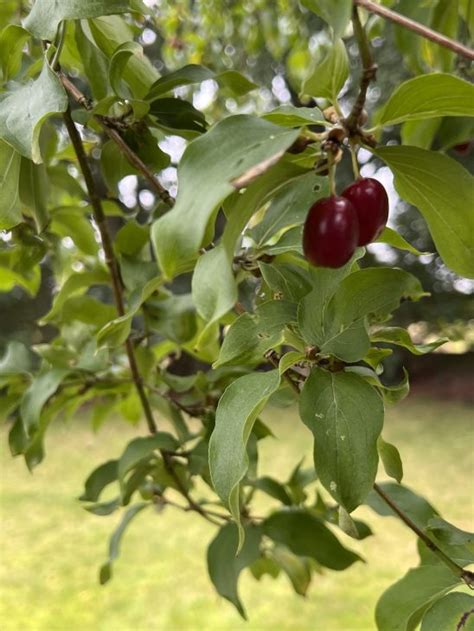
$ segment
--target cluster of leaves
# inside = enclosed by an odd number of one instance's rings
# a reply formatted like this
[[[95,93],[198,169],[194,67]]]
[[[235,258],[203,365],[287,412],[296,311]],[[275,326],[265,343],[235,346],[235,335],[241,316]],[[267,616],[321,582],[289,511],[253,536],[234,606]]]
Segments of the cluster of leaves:
[[[305,595],[313,575],[326,568],[341,572],[360,558],[336,537],[337,528],[359,540],[372,534],[369,527],[349,514],[365,502],[379,514],[392,514],[373,490],[380,456],[387,474],[398,481],[379,486],[453,563],[448,569],[425,547],[420,547],[420,564],[382,596],[376,612],[380,630],[413,629],[423,618],[422,629],[438,629],[470,607],[463,592],[444,595],[462,583],[462,568],[474,561],[472,536],[449,524],[424,500],[402,485],[402,464],[396,447],[382,440],[384,408],[408,394],[408,377],[397,387],[387,387],[382,381],[383,359],[398,345],[416,354],[431,352],[444,341],[416,347],[406,330],[387,324],[400,302],[426,296],[418,279],[402,269],[361,267],[363,248],[344,267],[334,270],[310,267],[301,254],[301,230],[309,205],[328,194],[328,179],[314,174],[329,130],[342,129],[340,120],[329,122],[318,107],[282,106],[261,116],[235,114],[210,127],[203,112],[179,95],[181,89],[212,78],[223,92],[241,98],[257,86],[239,72],[188,65],[160,77],[136,40],[146,8],[139,1],[69,0],[54,4],[37,0],[23,25],[10,24],[0,33],[0,63],[4,85],[0,97],[0,228],[4,231],[0,251],[0,287],[3,292],[18,286],[35,296],[45,265],[53,269],[56,286],[54,301],[40,323],[54,327],[54,338],[31,349],[12,341],[0,362],[0,410],[13,421],[9,435],[11,451],[33,469],[44,457],[44,436],[53,418],[72,416],[88,402],[92,426],[97,430],[107,417],[120,415],[135,424],[146,414],[152,435],[133,439],[116,458],[97,467],[87,479],[82,499],[89,512],[102,517],[122,510],[122,521],[111,539],[109,559],[100,572],[101,583],[109,580],[125,528],[143,509],[173,507],[195,513],[220,527],[208,550],[209,573],[217,591],[245,614],[237,589],[238,575],[248,567],[257,580],[264,574],[287,573],[296,592]],[[399,195],[419,209],[446,264],[459,274],[474,278],[474,218],[470,210],[473,179],[453,158],[418,146],[384,146],[370,150],[392,170]],[[372,133],[380,136],[384,127],[471,116],[474,86],[450,73],[415,76],[397,88],[373,121]],[[258,443],[273,433],[259,417],[266,404],[285,405],[298,401],[301,419],[314,435],[314,465],[307,469],[300,462],[286,481],[258,475]],[[351,1],[307,0],[303,4],[331,26],[335,42],[306,79],[301,91],[340,111],[338,97],[350,71],[343,38],[351,18]],[[179,190],[175,204],[155,176],[172,163],[161,141],[177,135],[188,143],[178,167]],[[151,182],[151,202],[130,207],[124,204],[121,187],[127,175]],[[399,234],[387,228],[378,240],[419,255]],[[175,364],[190,356],[203,368],[185,376],[176,374]],[[252,513],[260,493],[270,497],[274,508],[262,518]],[[89,174],[78,171],[78,142],[92,167]],[[77,142],[68,133],[72,119],[82,128]],[[166,420],[167,431],[156,431],[153,413]],[[66,77],[78,77],[87,97]],[[77,103],[71,113],[66,86]],[[103,238],[113,235],[110,253]]]

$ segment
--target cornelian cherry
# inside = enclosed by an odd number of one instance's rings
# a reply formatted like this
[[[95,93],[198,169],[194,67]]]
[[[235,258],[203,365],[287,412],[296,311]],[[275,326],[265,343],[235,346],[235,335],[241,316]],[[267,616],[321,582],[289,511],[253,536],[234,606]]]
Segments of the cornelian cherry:
[[[317,201],[310,209],[304,225],[303,236],[303,249],[305,256],[311,264],[325,267],[338,268],[345,264],[352,256],[356,248],[359,232],[357,214],[351,202],[344,197],[332,196]]]
[[[376,180],[371,178],[361,178],[352,184],[343,191],[342,196],[351,202],[356,211],[359,225],[359,236],[357,245],[362,246],[374,241],[384,229],[388,218],[389,202],[387,194],[382,184]]]

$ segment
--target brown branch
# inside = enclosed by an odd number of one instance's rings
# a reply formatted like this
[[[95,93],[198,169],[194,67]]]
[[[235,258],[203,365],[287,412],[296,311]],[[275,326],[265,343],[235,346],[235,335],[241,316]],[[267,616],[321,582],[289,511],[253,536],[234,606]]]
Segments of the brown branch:
[[[119,316],[125,315],[123,292],[118,264],[114,252],[101,200],[98,194],[81,138],[72,118],[69,107],[63,117],[84,178],[93,210],[94,217],[99,229],[106,262],[109,268],[113,290],[114,300]],[[137,363],[133,344],[129,336],[125,344],[133,382],[140,399],[150,433],[156,435],[157,427],[151,407]],[[208,521],[214,524],[218,524],[191,496],[174,468],[173,456],[164,450],[160,450],[168,473],[172,476],[179,491],[187,501],[190,509],[200,514]]]
[[[352,23],[353,21],[354,34],[356,38],[363,67],[358,96],[348,117],[342,121],[350,136],[356,136],[361,133],[360,124],[360,120],[364,107],[367,95],[367,91],[370,84],[376,77],[377,67],[373,60],[368,39],[364,29],[361,23],[357,7],[353,5]]]
[[[72,118],[70,108],[64,113],[64,121],[82,172],[93,211],[93,215],[98,227],[105,256],[105,260],[110,272],[112,286],[115,305],[119,316],[123,316],[125,311],[122,286],[119,269],[101,200],[97,191],[81,137]],[[125,345],[132,377],[136,390],[141,402],[150,433],[157,433],[157,428],[150,405],[137,364],[134,347],[131,339],[127,338]]]
[[[450,568],[453,573],[470,587],[474,587],[474,573],[464,569],[456,563],[442,551],[434,541],[409,518],[400,508],[382,489],[376,482],[373,487],[375,491],[382,499],[396,514],[419,538],[444,564]]]
[[[157,504],[169,505],[178,509],[184,512],[196,511],[192,506],[184,506],[173,501],[162,495],[157,495],[155,500]],[[221,519],[225,522],[231,521],[231,517],[216,511],[205,509],[203,509],[206,515],[212,517],[208,520],[212,523],[216,525],[221,526],[219,522],[211,518],[214,517]],[[198,514],[202,514],[201,512]]]
[[[474,50],[456,41],[413,20],[391,10],[382,5],[370,0],[354,0],[354,4],[395,23],[404,28],[408,29],[441,46],[449,49],[461,56],[474,61]]]
[[[174,199],[170,194],[160,183],[153,173],[141,159],[128,145],[114,127],[111,119],[94,113],[94,118],[101,127],[105,133],[119,148],[129,161],[144,177],[148,182],[153,191],[171,208],[174,204]],[[64,73],[60,72],[59,77],[63,85],[67,91],[78,104],[91,113],[93,107],[91,101],[74,85]]]

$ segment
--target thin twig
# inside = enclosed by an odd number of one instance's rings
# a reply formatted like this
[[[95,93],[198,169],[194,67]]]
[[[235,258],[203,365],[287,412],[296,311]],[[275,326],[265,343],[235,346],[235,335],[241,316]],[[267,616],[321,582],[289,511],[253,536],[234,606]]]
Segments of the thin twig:
[[[196,509],[192,506],[188,505],[184,506],[167,498],[167,497],[158,494],[157,499],[157,503],[168,505],[172,506],[184,512],[189,512],[191,511],[196,512]],[[220,526],[222,524],[212,517],[216,517],[226,521],[230,521],[231,517],[214,511],[204,510],[198,511],[201,516],[205,515],[208,521],[209,521],[215,525]]]
[[[118,132],[113,126],[112,120],[97,114],[93,114],[94,118],[106,134],[119,148],[129,161],[144,177],[148,182],[153,190],[160,198],[164,202],[171,208],[174,204],[174,199],[170,194],[160,183],[153,173],[135,152],[129,146]],[[64,87],[76,102],[89,112],[93,111],[93,106],[91,102],[69,79],[65,74],[60,72],[59,77]]]
[[[97,190],[80,135],[72,118],[70,108],[64,113],[64,119],[68,133],[75,151],[85,182],[93,212],[100,234],[106,262],[110,273],[115,305],[119,316],[123,316],[125,312],[123,292],[119,269],[108,227],[105,213],[103,209],[102,202]],[[157,429],[150,403],[144,388],[143,381],[138,368],[133,344],[130,338],[126,338],[125,347],[133,381],[142,405],[150,433],[155,434]]]
[[[474,61],[474,50],[456,41],[413,20],[391,10],[381,4],[368,0],[354,0],[355,4],[369,11],[395,23],[404,28],[408,29],[441,46],[449,49],[461,56]]]
[[[280,358],[277,352],[272,350],[265,354],[266,359],[268,359],[273,366],[278,369],[279,365]],[[298,384],[292,379],[289,373],[285,371],[282,376],[287,381],[290,386],[295,392],[298,396],[301,394]]]
[[[95,184],[81,138],[72,118],[69,107],[64,116],[65,123],[79,163],[85,181],[93,211],[94,217],[99,229],[106,261],[110,272],[115,303],[119,317],[125,314],[123,292],[119,270],[100,197],[97,192]],[[132,378],[141,402],[150,433],[156,435],[157,427],[151,407],[137,363],[133,344],[129,336],[125,342],[125,346],[129,362]],[[202,515],[207,521],[219,525],[201,506],[194,501],[175,469],[172,455],[163,450],[160,451],[167,470],[174,480],[179,491],[187,501],[190,509]]]
[[[372,58],[369,41],[364,29],[361,23],[357,7],[354,5],[352,18],[354,33],[356,38],[363,69],[360,82],[359,93],[350,113],[346,120],[342,121],[349,133],[349,136],[357,136],[360,132],[360,118],[363,111],[367,95],[367,91],[370,84],[376,77],[377,67]]]
[[[376,482],[373,487],[375,491],[383,500],[397,515],[419,538],[446,566],[450,568],[453,573],[470,587],[474,587],[474,573],[464,569],[456,563],[442,551],[434,541],[409,518],[400,508],[382,489]]]

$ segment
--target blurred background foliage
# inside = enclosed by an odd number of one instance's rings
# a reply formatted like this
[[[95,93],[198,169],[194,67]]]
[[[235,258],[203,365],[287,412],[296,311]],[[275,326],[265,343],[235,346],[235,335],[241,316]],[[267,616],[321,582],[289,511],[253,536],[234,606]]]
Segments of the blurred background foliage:
[[[202,64],[218,72],[235,69],[245,74],[260,87],[242,97],[230,96],[212,78],[196,86],[177,88],[176,95],[193,103],[209,124],[227,114],[265,112],[281,104],[312,106],[316,103],[302,92],[302,84],[325,54],[331,43],[323,22],[305,7],[311,0],[154,0],[133,0],[148,7],[147,16],[132,15],[126,18],[136,40],[159,73],[164,74],[189,63]],[[391,222],[413,246],[428,254],[420,257],[381,244],[370,246],[366,264],[390,263],[411,270],[432,294],[432,299],[403,305],[396,317],[400,323],[419,322],[410,333],[426,340],[431,335],[448,334],[454,343],[443,348],[455,352],[467,352],[474,344],[473,324],[474,320],[473,282],[458,277],[444,266],[436,252],[422,216],[417,211],[398,199],[392,185],[389,171],[367,152],[361,149],[362,175],[379,177],[389,190],[391,201]],[[12,338],[37,344],[48,338],[48,327],[38,329],[35,321],[49,309],[54,288],[53,278],[47,259],[43,260],[41,278],[34,274],[22,287],[8,282],[11,272],[4,250],[17,243],[23,272],[43,258],[40,242],[23,226],[0,239],[0,279],[9,292],[0,294],[0,350]],[[369,90],[367,106],[373,117],[398,83],[418,72],[449,71],[472,80],[472,68],[450,52],[372,15],[366,15],[370,36],[379,70],[376,84]],[[382,141],[386,143],[403,143],[444,150],[470,170],[474,163],[472,119],[451,118],[443,120],[412,122],[387,130]],[[473,0],[384,0],[384,4],[465,43],[472,39],[474,8]],[[118,202],[126,212],[146,211],[150,204],[150,191],[132,175],[117,182]],[[160,174],[161,181],[175,194],[177,184],[176,167],[186,143],[182,138],[168,136],[159,145],[172,159]],[[357,49],[351,33],[347,31],[345,38],[353,71],[342,92],[341,105],[347,113],[356,92],[360,70]],[[0,26],[21,20],[33,3],[24,0],[4,0],[0,5]],[[80,68],[72,46],[67,46],[62,58],[69,73],[79,78],[84,69]],[[61,244],[65,271],[75,264],[75,246],[66,235]],[[341,189],[352,179],[350,163],[344,160],[338,172],[338,184]],[[28,74],[31,57],[25,53],[22,61]],[[64,182],[65,190],[76,183]],[[47,145],[47,124],[44,141]]]

